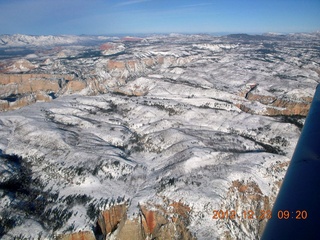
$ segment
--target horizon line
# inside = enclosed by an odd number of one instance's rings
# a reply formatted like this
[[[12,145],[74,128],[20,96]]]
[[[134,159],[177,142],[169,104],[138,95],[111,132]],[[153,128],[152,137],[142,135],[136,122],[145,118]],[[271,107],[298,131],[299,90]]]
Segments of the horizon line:
[[[234,31],[225,31],[209,32],[211,31],[205,32],[153,32],[146,33],[148,32],[132,33],[129,32],[125,33],[102,33],[92,34],[88,33],[70,34],[63,33],[55,34],[45,34],[13,33],[1,33],[0,36],[5,35],[16,35],[37,36],[120,36],[128,36],[149,35],[147,36],[154,35],[168,35],[172,34],[191,35],[222,35],[241,34],[254,35],[273,34],[286,35],[290,34],[307,33],[319,33],[320,31],[320,30],[316,30],[314,31],[301,31],[291,32],[293,31],[287,32],[268,31],[264,32],[254,32],[238,31],[240,32]]]

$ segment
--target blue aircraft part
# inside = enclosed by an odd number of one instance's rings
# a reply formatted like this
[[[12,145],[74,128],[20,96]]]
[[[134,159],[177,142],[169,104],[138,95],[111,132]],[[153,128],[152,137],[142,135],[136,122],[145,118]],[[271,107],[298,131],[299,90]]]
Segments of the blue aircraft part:
[[[317,88],[308,114],[295,150],[279,192],[272,211],[272,217],[268,221],[262,236],[261,240],[285,240],[320,239],[320,83]]]

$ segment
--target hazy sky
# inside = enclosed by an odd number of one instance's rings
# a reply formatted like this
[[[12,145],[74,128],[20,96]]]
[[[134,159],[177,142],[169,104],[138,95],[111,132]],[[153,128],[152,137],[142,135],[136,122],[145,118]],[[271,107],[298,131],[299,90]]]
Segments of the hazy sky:
[[[171,32],[192,33],[237,32],[252,33],[275,32],[307,32],[320,30],[320,0],[117,0],[0,0],[0,34],[12,34],[16,33],[41,35],[42,34],[106,34],[131,33],[167,33]]]

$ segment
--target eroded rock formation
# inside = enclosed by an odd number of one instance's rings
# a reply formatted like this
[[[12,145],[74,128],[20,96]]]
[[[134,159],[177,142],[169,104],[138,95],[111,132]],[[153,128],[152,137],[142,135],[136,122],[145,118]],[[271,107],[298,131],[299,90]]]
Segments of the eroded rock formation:
[[[69,234],[61,235],[57,237],[57,240],[96,240],[95,235],[90,231],[80,231],[80,232]]]
[[[126,212],[127,208],[126,204],[121,204],[123,205],[118,205],[114,206],[107,210],[101,212],[101,215],[98,220],[98,224],[101,230],[103,235],[106,235],[111,233],[117,228],[119,224],[124,222],[126,218]]]
[[[156,239],[176,239],[191,240],[195,239],[187,228],[190,222],[189,218],[191,210],[191,208],[181,202],[170,202],[167,200],[165,206],[157,205],[145,205],[139,206],[137,217],[131,218],[127,218],[127,209],[128,207],[126,203],[113,206],[108,209],[101,212],[97,222],[97,224],[103,238],[110,237],[121,240],[133,240]],[[92,231],[84,231],[70,234],[60,235],[58,239],[61,240],[73,240],[77,239],[86,240],[96,239]],[[99,237],[99,233],[95,235]]]
[[[27,72],[38,67],[37,65],[33,64],[29,61],[25,59],[22,59],[18,60],[5,67],[6,68],[2,69],[3,72],[12,73],[20,73]]]
[[[236,106],[245,112],[255,114],[259,114],[273,116],[277,116],[282,115],[289,116],[293,115],[297,116],[307,116],[312,101],[312,97],[302,97],[292,98],[284,96],[278,96],[270,94],[268,95],[264,95],[256,91],[258,87],[258,84],[250,84],[245,88],[247,89],[238,94],[251,102],[245,102],[236,104]],[[258,103],[262,105],[258,111],[253,107],[252,108],[252,103]]]
[[[1,100],[0,105],[0,111],[4,111],[9,110],[20,108],[39,101],[48,101],[52,100],[53,96],[63,94],[68,94],[82,91],[86,87],[86,83],[82,81],[76,79],[73,75],[47,74],[0,74],[0,96]],[[51,97],[50,94],[54,94]]]
[[[220,215],[221,218],[217,217],[218,225],[223,226],[221,225],[227,226],[228,231],[223,234],[226,239],[232,239],[236,236],[240,239],[252,239],[262,235],[268,219],[277,216],[272,216],[271,210],[283,180],[279,180],[275,172],[283,177],[290,162],[286,161],[284,162],[277,162],[271,165],[269,169],[265,172],[265,176],[271,177],[273,180],[273,186],[269,194],[265,194],[256,182],[251,180],[236,180],[232,181],[223,203],[218,211],[223,210],[225,213],[228,209],[228,215]],[[235,215],[231,215],[231,211],[235,211]],[[240,233],[239,229],[243,229]]]

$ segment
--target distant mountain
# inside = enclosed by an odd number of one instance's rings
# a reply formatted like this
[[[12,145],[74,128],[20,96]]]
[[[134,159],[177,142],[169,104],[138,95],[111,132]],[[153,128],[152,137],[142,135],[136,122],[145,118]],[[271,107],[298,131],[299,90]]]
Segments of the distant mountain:
[[[319,38],[303,34],[280,36],[276,34],[259,35],[237,34],[220,37],[205,35],[176,35],[147,35],[143,40],[136,38],[111,38],[103,36],[48,36],[2,35],[0,39],[0,107],[0,238],[5,240],[18,239],[126,239],[134,240],[155,239],[203,240],[222,239],[259,239],[263,230],[294,150],[320,76],[319,50]]]
[[[243,40],[251,41],[268,40],[284,38],[286,36],[282,35],[258,35],[240,34],[230,34],[226,36],[229,38]]]
[[[0,35],[0,47],[14,47],[37,46],[47,46],[62,45],[91,44],[99,42],[104,42],[108,40],[118,39],[114,37],[98,36],[87,36],[83,35],[79,36],[71,35],[60,35],[56,36],[50,35],[42,35],[38,36],[32,35],[27,35],[16,34],[12,35]]]
[[[124,42],[141,41],[143,38],[133,37],[102,36],[90,35],[28,35],[18,34],[10,35],[6,34],[4,35],[0,35],[0,48],[13,47],[25,47],[30,46],[36,47],[76,45],[92,45],[101,44],[105,42],[112,41],[120,41]],[[314,38],[319,37],[320,33],[318,32],[311,33],[295,33],[291,34],[271,33],[267,33],[260,35],[253,35],[242,33],[225,35],[226,37],[231,39],[246,40],[254,41],[257,40],[277,40],[291,38],[295,39],[298,38]],[[168,35],[152,35],[153,38],[166,38],[170,37],[180,39],[203,38],[205,35],[207,38],[211,35],[207,35],[195,34],[189,35],[177,34],[172,33]],[[152,36],[144,35],[144,38],[148,38]]]
[[[270,32],[262,34],[252,34],[254,35],[242,33],[236,34],[230,34],[226,36],[229,38],[243,40],[251,40],[249,41],[259,40],[263,41],[264,40],[286,40],[301,38],[307,38],[314,39],[319,37],[320,35],[319,30],[318,32],[304,33],[289,33],[291,34],[278,33]]]

